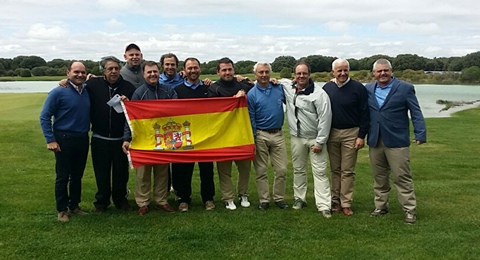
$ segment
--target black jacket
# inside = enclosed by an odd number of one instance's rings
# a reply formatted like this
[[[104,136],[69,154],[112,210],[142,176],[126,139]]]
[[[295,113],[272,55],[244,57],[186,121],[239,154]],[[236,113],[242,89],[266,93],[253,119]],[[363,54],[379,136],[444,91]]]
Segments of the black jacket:
[[[120,76],[119,80],[113,84],[111,84],[102,77],[96,77],[92,78],[86,82],[86,86],[90,99],[91,105],[90,112],[91,128],[93,133],[109,138],[120,138],[123,136],[125,121],[124,113],[117,113],[113,108],[106,104],[115,94],[124,95],[131,100],[132,96],[136,89],[131,83],[125,80]]]

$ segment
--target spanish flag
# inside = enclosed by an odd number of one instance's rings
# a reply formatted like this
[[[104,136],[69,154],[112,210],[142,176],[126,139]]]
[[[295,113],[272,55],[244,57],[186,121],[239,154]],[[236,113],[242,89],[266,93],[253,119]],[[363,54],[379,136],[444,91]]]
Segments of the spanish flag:
[[[175,162],[200,162],[238,160],[253,160],[255,156],[255,148],[252,130],[249,118],[246,97],[223,97],[221,98],[187,99],[173,99],[130,101],[123,102],[124,112],[132,133],[132,140],[129,155],[129,160],[132,167],[136,168],[140,166],[154,164],[165,164]]]

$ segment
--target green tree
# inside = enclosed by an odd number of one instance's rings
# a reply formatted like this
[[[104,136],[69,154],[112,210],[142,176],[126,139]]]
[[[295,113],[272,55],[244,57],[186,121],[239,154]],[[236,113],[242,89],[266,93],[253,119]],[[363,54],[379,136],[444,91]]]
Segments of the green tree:
[[[46,71],[46,70],[50,68],[47,66],[39,66],[41,67],[36,67],[31,70],[31,73],[35,76],[47,76]]]
[[[271,65],[272,67],[272,71],[275,72],[279,72],[284,68],[288,68],[292,71],[296,63],[297,62],[295,58],[291,56],[279,56],[273,61]]]
[[[22,77],[31,77],[32,75],[30,69],[22,68],[18,68],[19,72],[19,74],[18,75]]]
[[[465,83],[476,83],[480,82],[480,67],[476,66],[473,66],[462,70],[462,72],[460,76],[460,80]]]
[[[2,63],[0,63],[0,76],[5,76],[5,75],[7,71]]]
[[[330,72],[331,70],[331,66],[332,62],[337,58],[333,57],[320,55],[309,55],[311,56],[307,56],[304,60],[306,62],[310,65],[311,71],[312,72]]]
[[[53,68],[60,68],[67,67],[70,61],[70,60],[57,59],[53,59],[53,60],[47,62],[46,66]]]
[[[292,76],[292,70],[286,67],[284,67],[280,72],[280,77],[282,78],[286,78],[290,79]]]
[[[393,60],[392,65],[395,70],[404,70],[408,69],[415,70],[422,70],[424,69],[427,62],[427,58],[421,57],[415,54],[400,54]]]

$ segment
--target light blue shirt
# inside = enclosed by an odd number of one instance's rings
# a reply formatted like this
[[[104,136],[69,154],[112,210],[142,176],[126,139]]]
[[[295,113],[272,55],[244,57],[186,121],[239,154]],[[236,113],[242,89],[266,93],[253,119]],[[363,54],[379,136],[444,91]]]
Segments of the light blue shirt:
[[[393,77],[391,81],[387,86],[383,87],[380,87],[377,82],[375,86],[375,95],[377,103],[379,107],[383,107],[382,106],[392,87],[393,83]]]
[[[282,86],[269,83],[267,88],[262,87],[257,84],[248,92],[247,97],[249,114],[254,136],[256,136],[256,130],[259,129],[267,130],[276,129],[281,129],[284,121],[284,116],[283,105],[285,98]]]
[[[184,84],[186,86],[192,89],[192,90],[196,90],[197,87],[198,89],[198,87],[203,85],[203,82],[200,80],[198,84],[196,85],[187,81],[187,79],[185,79]]]

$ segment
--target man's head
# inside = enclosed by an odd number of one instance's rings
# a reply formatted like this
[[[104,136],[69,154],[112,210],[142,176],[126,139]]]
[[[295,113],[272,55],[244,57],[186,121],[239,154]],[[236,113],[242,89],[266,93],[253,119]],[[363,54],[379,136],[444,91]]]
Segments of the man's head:
[[[349,71],[350,69],[348,60],[344,59],[337,59],[332,62],[332,68],[331,72],[339,84],[344,84],[347,80],[349,77]]]
[[[111,84],[115,82],[119,79],[120,75],[121,64],[120,60],[113,56],[106,56],[108,57],[103,57],[100,62],[100,67],[106,81],[107,80]]]
[[[147,61],[142,64],[142,67],[144,78],[147,84],[153,85],[157,85],[159,78],[159,73],[160,75],[158,64],[154,61]]]
[[[373,65],[372,73],[380,86],[385,86],[389,84],[392,79],[392,66],[390,62],[388,60],[384,59],[378,59]]]
[[[187,58],[184,62],[184,69],[187,80],[191,83],[198,84],[199,80],[200,72],[201,74],[200,64],[199,60],[197,58],[189,57],[191,58]]]
[[[136,44],[132,43],[126,46],[124,57],[126,61],[130,66],[135,67],[140,66],[141,63],[143,59],[143,55],[141,52],[140,48]]]
[[[259,62],[255,64],[253,70],[255,75],[256,81],[257,79],[257,84],[263,87],[268,87],[270,79],[271,66],[269,63],[263,62]]]
[[[310,67],[306,62],[302,61],[299,61],[294,67],[294,75],[297,86],[303,89],[309,86],[310,74],[311,72]]]
[[[235,71],[234,68],[234,64],[232,60],[226,57],[224,57],[218,61],[217,68],[217,73],[223,81],[232,81],[234,78]]]
[[[176,55],[172,53],[168,53],[161,56],[160,61],[162,67],[165,74],[168,78],[172,78],[176,75],[178,66],[178,59]]]
[[[83,63],[78,61],[71,61],[68,66],[67,71],[67,76],[70,81],[74,84],[78,86],[83,84],[86,80],[86,71],[85,67]]]

